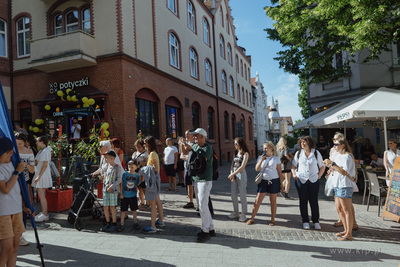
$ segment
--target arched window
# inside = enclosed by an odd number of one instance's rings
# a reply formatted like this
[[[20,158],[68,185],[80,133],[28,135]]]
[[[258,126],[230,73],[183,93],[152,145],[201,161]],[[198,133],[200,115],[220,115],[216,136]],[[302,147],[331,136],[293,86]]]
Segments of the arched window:
[[[214,139],[214,111],[211,106],[210,108],[209,106],[208,110],[207,115],[208,113],[208,139]]]
[[[226,111],[224,114],[224,127],[225,139],[228,140],[229,138],[229,115]]]
[[[233,76],[230,76],[229,81],[229,93],[231,97],[234,97],[234,81],[232,77]]]
[[[210,45],[210,33],[209,24],[207,20],[205,19],[203,19],[203,36],[204,34],[203,38],[204,42],[208,45]]]
[[[88,8],[86,8],[82,10],[82,31],[86,32],[87,33],[91,33],[91,29],[90,14],[90,9]]]
[[[225,58],[225,44],[224,39],[222,35],[220,35],[220,56],[223,58]]]
[[[150,135],[157,139],[160,137],[159,130],[159,123],[158,108],[158,104],[159,100],[155,94],[151,90],[147,89],[142,89],[135,95],[135,107],[136,127],[137,131],[141,130],[144,137]]]
[[[228,63],[232,65],[232,49],[230,44],[228,43],[227,47],[227,51]]]
[[[30,54],[30,25],[30,18],[26,17],[21,17],[17,22],[17,43],[18,57],[29,56]]]
[[[225,26],[226,24],[226,30],[228,34],[230,34],[229,23],[228,15],[226,15],[226,21]]]
[[[243,78],[243,62],[241,58],[240,63],[240,67],[241,75]]]
[[[194,102],[192,105],[192,123],[193,129],[196,129],[200,127],[200,106],[198,102]]]
[[[190,66],[191,76],[197,79],[198,77],[198,64],[196,51],[192,48],[190,50]]]
[[[238,55],[236,55],[235,58],[236,70],[238,74],[239,72],[239,66]]]
[[[232,139],[236,138],[236,118],[234,114],[232,114],[231,122],[232,130]]]
[[[66,33],[71,32],[79,30],[79,26],[78,22],[79,20],[78,15],[78,11],[74,10],[72,10],[66,14]]]
[[[171,65],[179,69],[179,43],[177,37],[172,33],[170,33],[169,36],[169,41],[170,59],[170,65]]]
[[[222,71],[221,75],[222,81],[222,92],[226,94],[227,94],[227,84],[226,75],[225,71]]]
[[[242,103],[245,104],[245,98],[244,89],[242,86]]]
[[[210,86],[212,86],[212,68],[211,64],[209,60],[206,60],[205,62],[205,66],[206,80],[206,84]]]
[[[177,14],[177,1],[175,0],[167,0],[168,2],[168,8],[175,14]]]
[[[246,90],[246,104],[248,107],[249,103],[248,90]]]
[[[63,15],[59,14],[54,17],[54,34],[57,35],[62,33],[63,32],[62,27],[62,16]]]
[[[247,68],[246,64],[244,64],[245,76],[244,75],[245,79],[246,81],[247,79]]]
[[[188,26],[194,33],[195,31],[195,10],[192,2],[190,1],[187,2],[188,8]]]
[[[0,19],[0,57],[7,57],[7,27],[6,22]]]
[[[224,26],[223,11],[221,6],[220,13],[220,23],[223,28]]]
[[[250,90],[249,95],[249,106],[252,107],[252,94]]]
[[[240,86],[241,85],[237,84],[237,91],[238,101],[240,104],[241,100]]]
[[[249,83],[251,83],[250,72],[250,68],[248,68],[248,79]]]

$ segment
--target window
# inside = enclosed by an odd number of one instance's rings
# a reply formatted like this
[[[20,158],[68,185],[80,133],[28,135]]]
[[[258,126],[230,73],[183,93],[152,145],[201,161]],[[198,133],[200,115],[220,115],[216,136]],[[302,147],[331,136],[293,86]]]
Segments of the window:
[[[238,56],[236,55],[235,59],[236,69],[237,73],[239,73],[239,65]]]
[[[193,5],[191,1],[188,1],[188,26],[194,33],[195,31],[195,11]]]
[[[242,86],[242,103],[245,104],[245,97],[244,93],[244,89]]]
[[[335,57],[336,68],[342,68],[343,66],[343,59],[342,52],[340,52],[336,54]]]
[[[236,118],[234,114],[232,114],[232,119],[231,117],[232,123],[231,121],[232,126],[231,124],[232,128],[232,139],[236,138]]]
[[[232,77],[230,75],[229,82],[229,93],[231,97],[234,97],[234,82]]]
[[[6,22],[2,20],[0,20],[0,57],[7,57],[7,37],[6,26]]]
[[[228,115],[225,111],[224,116],[224,125],[225,139],[228,140],[229,138],[229,130],[228,132],[229,127],[229,125],[228,127],[229,121]]]
[[[210,45],[210,40],[209,29],[209,25],[207,20],[205,19],[203,19],[203,31],[204,37],[203,37],[204,42],[208,45]]]
[[[249,92],[249,106],[252,107],[252,94],[253,93]]]
[[[251,83],[250,72],[250,68],[248,68],[248,79],[249,83]]]
[[[74,31],[79,30],[79,26],[78,21],[79,21],[78,16],[78,11],[74,10],[67,13],[66,18],[66,33]]]
[[[251,119],[249,118],[248,124],[249,138],[250,142],[252,139],[252,135],[254,135],[254,133],[252,129],[252,125],[253,127]]]
[[[176,138],[179,136],[182,136],[182,129],[181,124],[182,126],[181,115],[181,108],[174,107],[172,106],[167,105],[165,106],[166,110],[166,131],[167,137]]]
[[[222,27],[224,27],[223,12],[222,8],[221,6],[220,13],[220,23]]]
[[[210,107],[208,110],[208,128],[208,139],[214,139],[214,110]]]
[[[159,128],[158,107],[158,103],[137,98],[135,99],[136,107],[136,128],[141,130],[143,136],[148,136],[150,135],[158,139],[159,137]]]
[[[249,103],[248,92],[246,89],[246,104],[248,107]]]
[[[168,7],[173,13],[177,14],[177,5],[176,0],[168,0]]]
[[[195,78],[198,78],[198,70],[197,55],[194,49],[192,47],[190,50],[190,66],[191,76]]]
[[[226,21],[225,26],[226,24],[226,30],[228,34],[230,34],[229,25],[228,14],[226,17]]]
[[[54,19],[54,34],[57,35],[62,33],[62,15],[60,14],[58,15],[56,15]]]
[[[221,74],[222,80],[222,92],[226,94],[227,92],[227,85],[226,74],[223,70]]]
[[[247,79],[247,68],[246,64],[244,64],[245,76],[244,75],[245,79],[246,81]]]
[[[243,62],[244,61],[240,60],[240,65],[241,75],[243,78]]]
[[[91,29],[90,14],[90,10],[91,9],[87,8],[82,11],[82,31],[86,32],[87,33],[91,33]]]
[[[192,123],[193,129],[196,129],[200,127],[200,107],[196,101],[192,106]]]
[[[178,40],[174,34],[170,32],[169,36],[170,42],[169,41],[170,51],[170,64],[175,67],[178,68],[179,68],[179,45]]]
[[[206,60],[205,63],[206,80],[206,84],[210,86],[212,86],[212,75],[211,64],[209,60]]]
[[[30,54],[30,19],[27,17],[23,17],[17,21],[17,43],[18,57],[27,56],[31,55]]]
[[[237,91],[238,101],[240,104],[241,100],[240,87],[240,86],[241,85],[237,84]]]
[[[232,65],[232,50],[230,44],[228,44],[227,47],[227,51],[228,63]]]
[[[220,39],[220,56],[223,58],[225,58],[225,45],[224,40],[221,34]]]

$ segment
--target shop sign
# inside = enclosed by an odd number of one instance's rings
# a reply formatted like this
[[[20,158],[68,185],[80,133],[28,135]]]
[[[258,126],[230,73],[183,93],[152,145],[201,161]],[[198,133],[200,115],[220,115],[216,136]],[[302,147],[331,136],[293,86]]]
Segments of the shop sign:
[[[60,90],[66,89],[70,89],[74,90],[74,88],[85,86],[89,85],[89,78],[87,77],[79,80],[73,81],[69,81],[61,83],[54,82],[49,84],[50,90],[49,89],[50,94],[53,94]]]
[[[72,108],[70,109],[65,109],[63,110],[64,114],[74,115],[87,116],[92,116],[93,114],[91,108]]]
[[[53,117],[62,117],[64,115],[63,112],[53,112]]]

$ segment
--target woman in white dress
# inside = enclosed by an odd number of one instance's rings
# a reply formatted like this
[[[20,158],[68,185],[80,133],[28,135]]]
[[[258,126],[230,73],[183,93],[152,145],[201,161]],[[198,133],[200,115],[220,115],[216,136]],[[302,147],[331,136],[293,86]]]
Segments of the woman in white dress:
[[[32,186],[36,188],[38,193],[39,198],[42,210],[43,211],[36,216],[36,222],[48,221],[49,217],[47,209],[47,202],[45,194],[46,193],[46,189],[52,187],[52,180],[50,168],[49,163],[51,159],[51,153],[49,148],[47,147],[48,143],[48,139],[45,135],[37,138],[37,143],[36,141],[37,146],[40,150],[35,158],[35,165],[36,163],[34,180]]]
[[[396,140],[392,139],[389,139],[388,142],[389,149],[388,150],[384,152],[384,159],[383,157],[384,166],[386,170],[386,182],[389,187],[390,179],[390,175],[392,171],[395,159],[399,156],[400,156],[400,150],[398,149],[397,148],[397,144]]]

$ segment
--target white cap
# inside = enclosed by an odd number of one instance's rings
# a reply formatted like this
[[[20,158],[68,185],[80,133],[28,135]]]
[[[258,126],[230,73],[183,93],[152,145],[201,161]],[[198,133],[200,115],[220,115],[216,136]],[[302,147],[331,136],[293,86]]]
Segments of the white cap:
[[[203,135],[206,139],[207,137],[207,132],[202,128],[197,128],[195,131],[190,133],[190,134],[194,135],[199,134]]]

